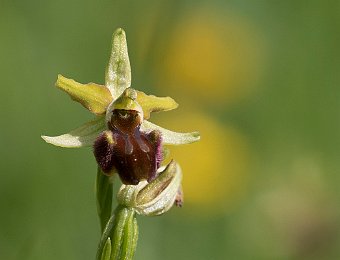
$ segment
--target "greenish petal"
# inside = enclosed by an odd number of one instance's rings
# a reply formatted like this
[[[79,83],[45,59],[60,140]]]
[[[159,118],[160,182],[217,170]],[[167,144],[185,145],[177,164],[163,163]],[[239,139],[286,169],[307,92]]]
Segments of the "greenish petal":
[[[49,136],[41,136],[46,142],[57,146],[69,148],[77,148],[81,147],[92,146],[95,140],[100,133],[106,129],[105,121],[103,116],[101,116],[96,119],[87,123],[68,133],[58,136],[51,137]]]
[[[69,94],[72,99],[82,104],[86,108],[93,113],[98,115],[105,113],[108,106],[112,102],[112,97],[110,91],[104,86],[93,83],[83,84],[77,82],[72,79],[69,79],[59,74],[56,84],[57,87],[62,90]]]
[[[110,91],[112,95],[114,100],[118,98],[123,92],[126,88],[130,87],[131,83],[131,71],[129,59],[127,46],[126,37],[125,33],[123,29],[119,28],[113,33],[112,40],[112,48],[108,66],[107,66],[105,78],[105,85]]]
[[[157,97],[153,95],[148,95],[143,92],[139,91],[137,91],[137,102],[139,103],[143,110],[144,115],[144,119],[149,119],[150,117],[150,113],[153,112],[167,111],[178,108],[178,104],[172,98],[168,97]]]
[[[160,131],[162,138],[162,140],[163,144],[168,145],[176,145],[187,144],[195,142],[200,140],[200,136],[199,132],[182,133],[176,132],[171,131],[167,129],[165,129],[146,120],[144,120],[141,126],[142,131],[149,132],[156,130]]]

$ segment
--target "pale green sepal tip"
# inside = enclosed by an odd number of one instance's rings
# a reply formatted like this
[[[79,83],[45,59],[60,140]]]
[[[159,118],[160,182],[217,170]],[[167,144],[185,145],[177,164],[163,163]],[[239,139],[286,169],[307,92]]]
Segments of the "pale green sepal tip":
[[[176,145],[187,144],[195,142],[200,140],[200,136],[199,132],[182,133],[170,131],[170,130],[163,128],[150,122],[146,120],[144,120],[141,126],[142,131],[150,132],[154,130],[158,130],[161,134],[162,138],[162,143],[166,145]]]
[[[101,260],[110,260],[111,252],[111,240],[112,239],[108,238],[104,246],[101,258]]]
[[[46,142],[58,146],[68,148],[77,148],[89,146],[92,146],[95,140],[101,132],[106,129],[105,121],[103,116],[99,116],[94,120],[86,123],[78,128],[71,131],[69,133],[58,136],[50,137],[52,136],[41,136]]]
[[[114,100],[118,98],[123,92],[126,88],[130,87],[131,83],[131,71],[129,59],[127,46],[126,37],[125,33],[123,29],[119,28],[113,33],[112,40],[112,48],[108,65],[106,70],[105,81],[105,85],[110,91]]]

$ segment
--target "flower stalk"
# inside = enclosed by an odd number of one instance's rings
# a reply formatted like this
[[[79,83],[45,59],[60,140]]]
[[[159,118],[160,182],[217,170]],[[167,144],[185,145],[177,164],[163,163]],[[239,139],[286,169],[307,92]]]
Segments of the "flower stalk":
[[[101,230],[101,232],[103,232],[106,225],[111,216],[112,212],[113,192],[113,186],[114,176],[107,176],[103,174],[99,166],[97,172],[96,185],[96,189],[95,189],[97,204],[97,211],[100,222]]]

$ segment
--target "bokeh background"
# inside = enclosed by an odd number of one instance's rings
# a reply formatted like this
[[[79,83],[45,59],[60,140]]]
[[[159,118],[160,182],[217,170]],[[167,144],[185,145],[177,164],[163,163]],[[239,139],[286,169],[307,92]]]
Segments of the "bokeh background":
[[[99,236],[99,230],[94,195],[96,165],[90,149],[62,149],[48,145],[40,138],[41,134],[57,135],[65,132],[91,119],[91,114],[53,86],[59,73],[83,83],[94,82],[102,84],[110,48],[111,35],[118,26],[124,28],[127,33],[133,80],[132,87],[161,96],[171,96],[181,104],[176,111],[154,115],[153,121],[178,131],[200,130],[202,138],[200,143],[172,148],[172,156],[181,163],[184,173],[185,206],[181,209],[175,208],[162,217],[146,218],[139,217],[140,233],[136,259],[339,259],[340,189],[340,89],[340,1],[286,1],[212,1],[176,0],[126,1],[118,0],[82,1],[78,0],[40,1],[0,0],[0,104],[1,108],[0,153],[0,259],[58,260],[63,259],[94,259]]]

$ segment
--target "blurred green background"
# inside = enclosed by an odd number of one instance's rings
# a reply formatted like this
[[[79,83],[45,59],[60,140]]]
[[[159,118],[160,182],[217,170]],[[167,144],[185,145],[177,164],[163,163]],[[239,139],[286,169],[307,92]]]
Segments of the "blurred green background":
[[[40,134],[56,135],[63,133],[91,119],[91,114],[53,86],[59,73],[83,83],[94,82],[102,84],[110,47],[111,35],[118,26],[124,28],[127,34],[132,71],[132,87],[160,96],[171,96],[181,104],[176,111],[154,115],[153,121],[178,131],[199,130],[202,136],[202,142],[172,149],[172,156],[181,163],[184,173],[185,206],[181,209],[175,208],[162,217],[146,218],[139,217],[140,233],[136,259],[339,259],[340,185],[340,109],[340,1],[217,1],[155,1],[78,1],[38,1],[0,0],[0,60],[1,90],[0,181],[0,259],[94,259],[99,236],[99,230],[94,195],[96,165],[90,149],[60,149],[44,143]]]

